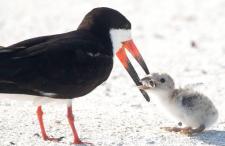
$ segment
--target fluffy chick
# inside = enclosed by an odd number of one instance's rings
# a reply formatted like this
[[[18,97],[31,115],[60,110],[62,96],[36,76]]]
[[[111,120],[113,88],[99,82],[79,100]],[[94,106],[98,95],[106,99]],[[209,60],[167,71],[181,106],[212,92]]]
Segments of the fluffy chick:
[[[176,132],[180,132],[189,135],[201,132],[206,128],[213,124],[217,120],[218,116],[218,112],[214,105],[209,98],[204,95],[189,88],[183,88],[176,89],[175,84],[171,76],[167,74],[163,73],[152,73],[154,74],[148,75],[141,80],[142,85],[138,88],[145,90],[152,98],[161,109],[174,120],[178,121],[182,125],[187,126],[182,128],[176,127],[163,127],[162,129],[172,132],[172,131]]]

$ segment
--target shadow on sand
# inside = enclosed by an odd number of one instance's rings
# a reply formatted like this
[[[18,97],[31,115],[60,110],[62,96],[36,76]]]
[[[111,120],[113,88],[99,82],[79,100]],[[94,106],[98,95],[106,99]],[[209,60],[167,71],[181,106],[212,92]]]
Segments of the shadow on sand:
[[[225,131],[211,130],[206,130],[208,131],[204,131],[203,133],[196,135],[191,138],[196,139],[208,144],[218,146],[225,146]]]

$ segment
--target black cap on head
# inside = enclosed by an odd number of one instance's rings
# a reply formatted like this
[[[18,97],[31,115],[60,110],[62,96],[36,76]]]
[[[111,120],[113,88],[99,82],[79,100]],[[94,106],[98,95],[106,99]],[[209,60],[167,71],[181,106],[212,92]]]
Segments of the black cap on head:
[[[79,26],[78,29],[82,29],[95,30],[98,28],[104,29],[108,30],[112,28],[117,29],[131,29],[131,24],[128,19],[119,12],[113,9],[105,7],[98,7],[100,8],[95,8],[92,10],[87,14],[86,15]]]

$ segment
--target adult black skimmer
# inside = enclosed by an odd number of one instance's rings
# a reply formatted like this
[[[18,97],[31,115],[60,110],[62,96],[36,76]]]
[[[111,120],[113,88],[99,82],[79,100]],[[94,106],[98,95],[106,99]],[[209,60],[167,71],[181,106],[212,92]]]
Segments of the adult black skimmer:
[[[26,40],[0,49],[0,93],[26,94],[30,95],[41,96],[40,98],[49,97],[53,99],[71,99],[83,96],[89,93],[108,78],[113,66],[113,57],[115,53],[138,86],[140,84],[138,76],[126,55],[125,48],[131,53],[147,74],[149,73],[148,69],[144,61],[131,38],[131,23],[119,12],[110,8],[101,7],[91,10],[84,18],[76,31],[61,34],[39,37]],[[74,124],[74,119],[72,111],[72,105],[69,101],[67,113],[68,118],[74,137],[73,144],[78,144],[82,143],[77,134]],[[41,130],[42,136],[44,140],[55,140],[55,139],[48,137],[45,131],[42,115],[43,116],[41,105],[40,103],[37,109],[37,114]],[[141,90],[142,93],[147,101],[149,98],[145,91]]]

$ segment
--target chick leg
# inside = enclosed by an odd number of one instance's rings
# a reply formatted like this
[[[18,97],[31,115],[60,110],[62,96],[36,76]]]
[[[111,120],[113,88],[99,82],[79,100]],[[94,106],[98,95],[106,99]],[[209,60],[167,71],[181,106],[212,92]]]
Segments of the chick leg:
[[[193,130],[194,133],[198,133],[202,132],[205,128],[205,125],[200,125],[198,128],[194,129]]]
[[[185,135],[190,136],[193,134],[193,130],[192,127],[184,127],[183,129],[182,127],[180,133]]]
[[[166,131],[173,132],[178,132],[182,134],[184,134],[190,136],[195,133],[199,133],[203,131],[205,128],[205,126],[204,125],[200,125],[198,128],[194,129],[190,127],[179,128],[177,127],[163,127],[159,128],[162,129]]]
[[[159,128],[169,132],[174,132],[178,133],[178,132],[185,135],[192,136],[190,135],[194,132],[191,132],[194,130],[190,127],[186,127],[182,128],[176,127],[163,127]]]
[[[182,129],[183,128],[173,127],[160,127],[160,129],[171,132],[180,132]]]
[[[179,132],[186,135],[190,135],[189,136],[195,133],[199,133],[203,131],[205,128],[205,126],[204,125],[200,125],[198,128],[194,129],[190,128],[190,127],[182,130]]]
[[[178,128],[180,127],[162,127],[160,128],[166,131],[173,132],[179,133],[178,132],[185,135],[191,136],[193,132],[193,129],[190,127]]]
[[[199,133],[203,131],[205,128],[205,126],[204,125],[200,125],[198,128],[194,129],[193,129],[189,127],[185,128],[180,131],[180,133],[187,135],[189,135],[189,136],[195,133]]]

